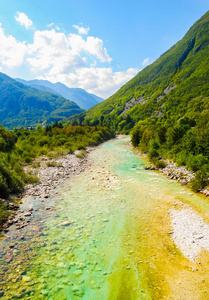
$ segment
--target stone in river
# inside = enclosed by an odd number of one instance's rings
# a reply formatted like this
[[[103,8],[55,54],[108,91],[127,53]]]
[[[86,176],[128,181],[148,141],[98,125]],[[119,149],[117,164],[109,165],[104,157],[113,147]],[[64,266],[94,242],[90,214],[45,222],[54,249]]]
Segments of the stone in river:
[[[78,276],[82,274],[82,270],[76,270],[74,273],[75,276]]]
[[[83,292],[81,286],[73,286],[72,289],[73,293],[78,296],[82,296],[83,294]]]
[[[69,221],[65,221],[60,224],[62,226],[67,226],[71,224],[71,222]]]
[[[7,254],[6,258],[6,262],[9,263],[12,261],[12,256],[9,254]]]
[[[49,292],[50,291],[44,290],[43,290],[40,292],[44,295],[42,296],[48,296]]]
[[[23,277],[22,275],[22,280],[23,282],[27,282],[31,281],[31,277],[24,275]]]
[[[30,212],[24,214],[25,217],[29,217],[32,216],[32,213]]]

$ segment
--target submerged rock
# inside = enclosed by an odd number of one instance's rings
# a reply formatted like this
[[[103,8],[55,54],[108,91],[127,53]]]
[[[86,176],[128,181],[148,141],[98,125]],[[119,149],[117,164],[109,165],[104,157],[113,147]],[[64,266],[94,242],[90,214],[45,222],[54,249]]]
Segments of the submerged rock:
[[[31,277],[25,275],[23,276],[22,277],[22,281],[25,282],[30,282],[32,280]]]
[[[73,224],[69,221],[65,221],[60,224],[62,226],[67,226]]]

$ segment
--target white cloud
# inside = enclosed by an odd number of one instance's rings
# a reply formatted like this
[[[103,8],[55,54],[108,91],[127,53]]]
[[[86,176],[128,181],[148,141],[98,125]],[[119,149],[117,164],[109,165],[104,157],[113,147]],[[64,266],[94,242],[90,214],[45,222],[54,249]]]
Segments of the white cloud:
[[[70,87],[79,87],[105,98],[111,95],[134,76],[139,71],[132,68],[122,72],[113,72],[112,67],[96,67],[98,63],[111,63],[111,59],[106,49],[103,45],[103,41],[97,37],[89,36],[85,39],[81,36],[76,34],[71,34],[67,35],[63,32],[59,32],[54,29],[46,30],[35,30],[32,43],[20,42],[10,35],[6,35],[0,23],[0,70],[9,74],[14,73],[18,75],[18,70],[27,71],[31,78],[49,79],[52,83],[60,81]],[[48,24],[52,26],[55,24]]]
[[[53,26],[54,25],[53,21],[52,23],[48,24],[47,25],[48,28]]]
[[[28,28],[32,27],[33,23],[32,20],[30,20],[26,14],[22,12],[17,12],[17,16],[15,16],[16,21],[20,23],[22,25],[27,29],[30,29]]]
[[[10,36],[6,36],[2,27],[2,25],[0,22],[0,59],[1,65],[5,67],[12,68],[17,67],[22,65],[24,60],[24,57],[27,51],[27,47],[23,41],[23,43],[16,40],[13,36],[9,35]]]
[[[89,27],[86,28],[78,26],[79,25],[73,25],[73,27],[77,29],[79,34],[83,35],[87,35],[90,29]]]
[[[47,75],[44,77],[40,77],[40,79],[46,79],[52,82],[61,82],[65,84],[70,87],[79,87],[84,89],[91,93],[93,93],[104,98],[107,98],[118,90],[122,86],[136,75],[138,71],[137,69],[131,68],[126,71],[120,72],[113,72],[112,68],[98,68],[90,67],[92,68],[85,67],[77,69],[73,72],[65,74],[57,74],[54,76]]]
[[[27,59],[27,61],[34,71],[40,70],[45,71],[48,75],[54,75],[58,73],[66,73],[71,71],[77,68],[85,66],[86,62],[79,54],[79,52],[73,51],[70,47],[69,41],[65,34],[60,32],[59,33],[52,29],[53,30],[39,31],[35,31],[33,44],[28,45],[30,55]]]
[[[107,52],[107,49],[103,47],[103,41],[100,39],[96,37],[97,38],[91,36],[87,37],[87,40],[85,44],[85,50],[94,56],[95,56],[102,62],[106,62],[110,63],[112,60],[112,58],[110,58]]]
[[[146,66],[150,64],[151,62],[150,61],[150,57],[148,57],[144,59],[142,63],[142,66]]]
[[[87,37],[87,40],[85,40],[79,35],[74,34],[70,34],[69,36],[69,40],[70,46],[71,46],[73,51],[80,52],[85,52],[94,56],[99,59],[100,62],[106,62],[110,63],[112,60],[109,56],[107,52],[106,48],[103,47],[103,41],[100,39],[96,37],[90,36]]]

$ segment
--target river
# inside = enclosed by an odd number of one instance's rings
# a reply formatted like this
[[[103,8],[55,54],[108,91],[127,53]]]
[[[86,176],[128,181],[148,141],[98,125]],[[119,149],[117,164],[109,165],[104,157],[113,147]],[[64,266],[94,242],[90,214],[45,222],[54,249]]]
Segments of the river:
[[[145,161],[132,151],[129,137],[107,141],[90,153],[89,158],[92,166],[80,174],[62,182],[57,188],[56,192],[47,199],[32,197],[25,198],[20,209],[33,208],[34,212],[31,221],[27,227],[17,230],[12,226],[0,244],[0,293],[1,299],[24,299],[75,300],[80,299],[91,300],[180,299],[209,299],[209,256],[207,251],[203,251],[194,262],[190,262],[175,245],[169,232],[172,230],[169,210],[173,208],[180,209],[186,205],[192,207],[209,222],[209,200],[205,197],[194,194],[189,189],[170,179],[158,172],[144,170]]]

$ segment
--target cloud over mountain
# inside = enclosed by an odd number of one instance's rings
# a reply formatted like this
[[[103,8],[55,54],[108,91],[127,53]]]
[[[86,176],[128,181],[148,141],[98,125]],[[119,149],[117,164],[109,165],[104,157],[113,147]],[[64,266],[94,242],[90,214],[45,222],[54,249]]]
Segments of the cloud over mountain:
[[[113,72],[111,65],[112,60],[101,38],[88,35],[90,29],[75,25],[72,26],[78,30],[78,34],[63,32],[53,23],[46,25],[47,30],[35,30],[33,33],[32,42],[20,41],[13,36],[7,34],[0,23],[0,70],[12,76],[14,71],[18,77],[18,70],[24,68],[32,78],[46,79],[52,82],[60,81],[70,87],[79,87],[105,98],[109,96],[135,75],[138,70],[134,69],[129,69],[122,72]],[[27,29],[33,26],[33,22],[23,13],[17,12],[15,19]]]

